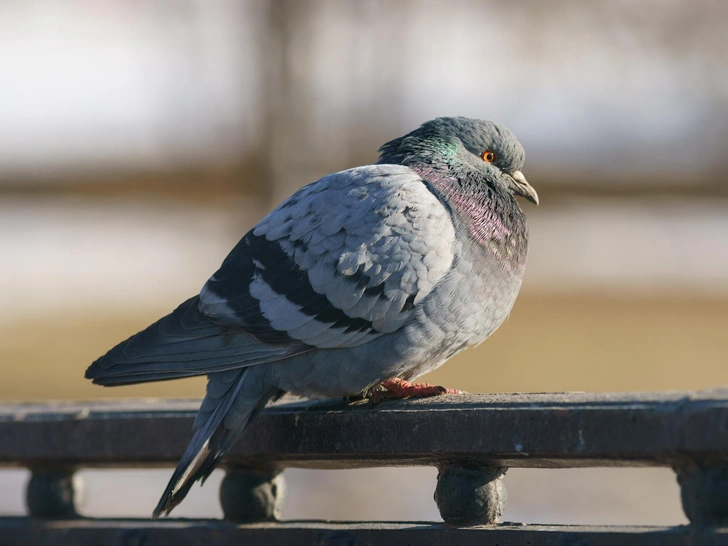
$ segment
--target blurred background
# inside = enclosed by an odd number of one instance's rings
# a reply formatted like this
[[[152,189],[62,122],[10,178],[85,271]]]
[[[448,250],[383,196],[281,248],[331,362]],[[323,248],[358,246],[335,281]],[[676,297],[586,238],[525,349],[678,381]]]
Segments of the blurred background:
[[[516,132],[527,152],[525,174],[541,196],[541,207],[524,205],[531,228],[530,258],[523,290],[508,322],[486,343],[455,358],[425,379],[474,392],[698,389],[727,384],[728,274],[728,3],[716,1],[663,0],[570,2],[441,0],[220,0],[134,1],[112,0],[0,0],[0,401],[141,396],[202,396],[204,379],[113,389],[96,388],[82,378],[90,361],[198,291],[239,238],[282,198],[325,173],[375,161],[377,146],[441,114],[496,119]],[[509,471],[507,520],[550,523],[684,523],[677,488],[670,470],[603,470]],[[290,498],[286,518],[437,520],[433,469],[384,469],[352,471],[288,471]],[[88,471],[90,515],[149,515],[168,478],[169,471]],[[197,488],[174,515],[218,517],[216,474],[203,489]],[[22,513],[23,471],[0,470],[0,513]]]

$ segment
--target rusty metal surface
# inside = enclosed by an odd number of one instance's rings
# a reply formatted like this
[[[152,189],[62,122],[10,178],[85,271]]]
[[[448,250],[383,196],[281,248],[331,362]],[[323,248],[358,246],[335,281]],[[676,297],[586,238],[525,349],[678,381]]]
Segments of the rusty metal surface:
[[[374,407],[364,403],[346,404],[340,401],[284,403],[265,410],[225,459],[229,465],[334,468],[396,465],[457,463],[508,467],[638,466],[642,465],[689,466],[696,461],[715,466],[728,462],[728,389],[677,393],[458,395],[422,400],[386,402]],[[187,443],[198,401],[140,400],[129,401],[0,406],[0,466],[27,466],[33,468],[76,466],[132,467],[176,464]]]
[[[149,521],[141,520],[82,520],[48,521],[19,518],[0,518],[0,543],[4,546],[26,546],[30,544],[62,544],[66,546],[96,546],[104,544],[123,546],[211,546],[235,544],[255,545],[340,546],[344,545],[393,546],[405,545],[436,546],[445,544],[531,546],[566,544],[585,546],[671,546],[728,545],[728,528],[654,527],[611,527],[516,525],[508,524],[491,527],[448,527],[443,524],[419,523],[353,523],[295,522],[237,525],[224,522],[181,520]]]

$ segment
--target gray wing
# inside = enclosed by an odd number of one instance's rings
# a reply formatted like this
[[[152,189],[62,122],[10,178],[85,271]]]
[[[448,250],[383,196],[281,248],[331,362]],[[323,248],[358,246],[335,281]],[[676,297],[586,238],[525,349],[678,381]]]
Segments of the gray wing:
[[[330,175],[300,190],[267,216],[241,240],[201,291],[199,309],[214,322],[243,328],[262,341],[276,344],[298,342],[317,348],[352,347],[397,330],[408,320],[417,305],[449,270],[453,260],[454,228],[448,211],[426,187],[418,175],[406,167],[391,165],[377,165],[353,169]]]

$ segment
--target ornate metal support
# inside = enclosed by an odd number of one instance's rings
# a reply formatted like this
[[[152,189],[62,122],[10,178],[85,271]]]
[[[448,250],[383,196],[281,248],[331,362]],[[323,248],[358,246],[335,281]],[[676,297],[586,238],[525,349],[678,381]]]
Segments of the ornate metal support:
[[[437,483],[434,497],[442,517],[446,524],[462,526],[481,525],[492,525],[501,523],[507,500],[507,494],[503,482],[503,476],[508,469],[502,468],[480,468],[476,469],[453,466],[444,466],[439,468]]]
[[[708,466],[697,465],[688,467],[676,469],[678,481],[681,488],[681,499],[684,512],[692,524],[703,526],[721,526],[728,525],[728,466]]]
[[[220,488],[220,501],[226,519],[242,523],[276,520],[280,518],[286,499],[286,486],[282,471],[278,470],[265,470],[234,467],[228,469]]]
[[[79,510],[82,506],[85,499],[85,489],[83,481],[80,475],[76,474],[74,469],[57,469],[53,470],[33,470],[26,491],[26,504],[30,516],[42,518],[72,518],[79,517]]]

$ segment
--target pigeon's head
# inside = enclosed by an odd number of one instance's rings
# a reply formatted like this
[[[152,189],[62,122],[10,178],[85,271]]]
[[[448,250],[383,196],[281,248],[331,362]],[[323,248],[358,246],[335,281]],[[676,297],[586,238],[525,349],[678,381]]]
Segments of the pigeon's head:
[[[467,179],[486,184],[496,189],[505,190],[514,195],[519,195],[538,205],[537,192],[529,185],[521,171],[525,160],[525,153],[522,146],[510,130],[495,122],[461,117],[443,117],[426,122],[422,126],[408,134],[384,144],[380,149],[379,163],[407,165],[419,171],[447,171],[461,180]]]

